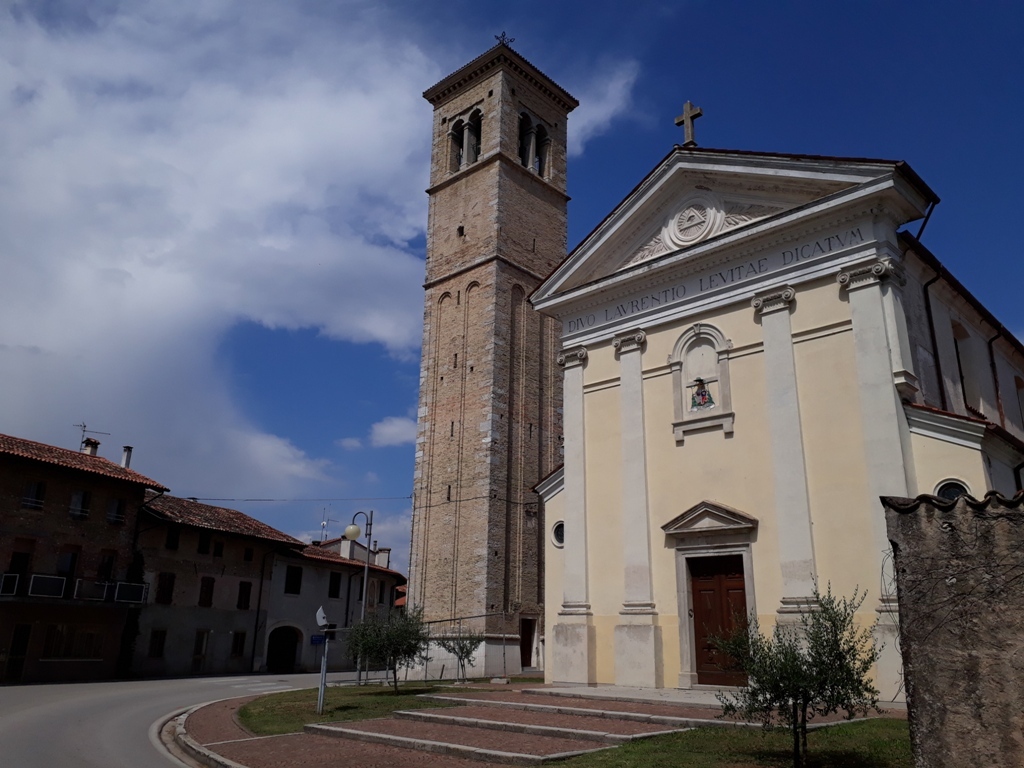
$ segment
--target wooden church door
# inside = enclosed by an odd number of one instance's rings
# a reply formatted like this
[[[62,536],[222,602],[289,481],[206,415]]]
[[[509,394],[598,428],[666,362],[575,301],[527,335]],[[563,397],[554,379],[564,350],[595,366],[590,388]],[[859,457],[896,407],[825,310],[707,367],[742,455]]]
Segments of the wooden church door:
[[[731,661],[713,646],[710,638],[726,636],[746,619],[745,583],[742,555],[693,558],[687,560],[691,579],[691,600],[695,639],[697,683],[704,685],[743,686],[746,682],[745,674],[729,669]]]

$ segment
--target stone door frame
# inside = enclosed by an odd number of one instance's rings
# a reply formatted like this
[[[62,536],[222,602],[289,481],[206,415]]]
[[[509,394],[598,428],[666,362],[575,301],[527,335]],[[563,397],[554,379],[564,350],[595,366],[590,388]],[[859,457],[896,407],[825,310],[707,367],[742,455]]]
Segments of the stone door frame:
[[[692,588],[687,560],[694,558],[738,555],[742,557],[747,614],[756,613],[752,550],[752,545],[756,540],[758,520],[747,514],[714,502],[705,501],[691,508],[664,526],[663,530],[675,550],[676,584],[680,649],[680,670],[677,687],[684,689],[698,687],[696,667],[696,642],[691,594]]]

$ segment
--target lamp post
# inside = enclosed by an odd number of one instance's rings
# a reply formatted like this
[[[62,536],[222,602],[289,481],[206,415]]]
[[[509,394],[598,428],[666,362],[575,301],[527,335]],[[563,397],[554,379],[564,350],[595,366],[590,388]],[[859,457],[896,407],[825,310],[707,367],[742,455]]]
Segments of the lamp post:
[[[366,553],[362,591],[362,599],[360,623],[365,620],[367,599],[368,581],[370,554],[370,548],[373,520],[373,509],[368,513],[358,510],[353,516],[352,523],[344,530],[344,538],[350,541],[357,541],[361,535],[361,530],[356,521],[361,514],[366,522]],[[362,658],[358,658],[357,663],[357,685],[361,684],[362,678]]]

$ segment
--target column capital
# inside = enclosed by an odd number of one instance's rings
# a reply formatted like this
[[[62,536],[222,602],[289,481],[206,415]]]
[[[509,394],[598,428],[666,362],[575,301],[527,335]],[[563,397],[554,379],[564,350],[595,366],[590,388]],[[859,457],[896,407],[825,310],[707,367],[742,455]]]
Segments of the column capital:
[[[853,290],[878,284],[886,280],[892,280],[901,286],[906,284],[904,269],[891,257],[884,257],[874,260],[849,267],[839,272],[836,279],[842,289]]]
[[[776,291],[762,294],[755,295],[751,302],[756,314],[763,315],[783,310],[788,310],[795,297],[795,289],[787,285]]]
[[[566,369],[583,365],[588,356],[587,348],[583,346],[579,346],[561,350],[556,357],[556,361],[558,365]]]
[[[628,352],[637,351],[641,351],[646,339],[646,333],[642,330],[638,329],[615,337],[612,342],[613,347],[620,355]]]

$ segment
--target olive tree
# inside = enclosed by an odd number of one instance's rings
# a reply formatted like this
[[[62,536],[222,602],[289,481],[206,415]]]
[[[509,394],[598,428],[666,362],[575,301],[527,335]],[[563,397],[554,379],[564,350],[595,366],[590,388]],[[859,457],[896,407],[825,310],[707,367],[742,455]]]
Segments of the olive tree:
[[[463,634],[460,629],[458,634],[435,638],[435,642],[440,648],[456,657],[459,677],[463,681],[467,680],[467,666],[475,663],[475,653],[486,638],[481,634],[473,633]]]
[[[830,585],[825,594],[815,593],[816,606],[801,613],[799,624],[776,624],[770,637],[761,632],[756,617],[752,617],[728,637],[714,639],[715,646],[730,657],[735,668],[747,674],[747,686],[734,693],[719,693],[724,715],[739,714],[745,718],[758,721],[766,728],[782,726],[792,731],[794,768],[806,766],[808,720],[843,710],[847,720],[878,707],[878,692],[869,675],[881,652],[875,641],[872,626],[858,627],[854,616],[867,595],[856,590],[851,598],[833,596]]]
[[[425,660],[429,641],[429,636],[420,610],[370,614],[363,621],[352,628],[349,635],[349,653],[358,664],[360,659],[388,670],[391,674],[395,693],[398,694],[398,667],[409,666],[418,661]]]

